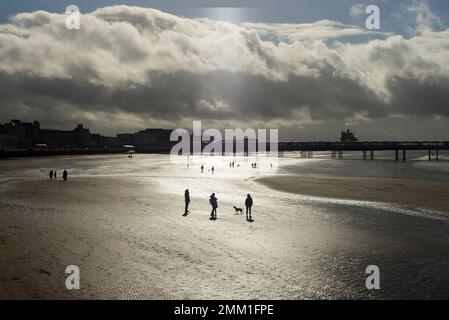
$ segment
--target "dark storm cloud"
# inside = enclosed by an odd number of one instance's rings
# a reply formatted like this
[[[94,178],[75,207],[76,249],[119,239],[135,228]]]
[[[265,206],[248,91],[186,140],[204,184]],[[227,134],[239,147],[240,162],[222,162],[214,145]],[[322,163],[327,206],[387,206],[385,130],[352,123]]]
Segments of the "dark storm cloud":
[[[66,80],[0,75],[1,103],[12,104],[19,100],[27,106],[36,105],[45,106],[49,98],[56,103],[60,101],[87,111],[93,109],[97,111],[113,112],[117,110],[169,120],[177,120],[187,117],[230,120],[242,118],[262,120],[276,118],[289,118],[293,116],[293,111],[307,108],[313,119],[320,120],[349,117],[360,110],[359,105],[366,102],[364,108],[372,118],[386,115],[385,107],[376,95],[354,81],[332,77],[316,79],[291,75],[287,81],[274,81],[261,76],[219,71],[214,71],[203,74],[197,74],[190,72],[177,72],[169,75],[165,74],[153,75],[154,86],[138,85],[127,88],[109,88],[78,81]],[[223,102],[226,107],[216,107],[217,100]],[[172,91],[167,90],[172,87]]]
[[[395,93],[394,98],[391,104],[397,106],[397,112],[403,114],[409,114],[425,116],[442,116],[449,117],[449,75],[421,81],[414,79],[401,79],[395,78],[389,79],[388,84],[389,90]]]

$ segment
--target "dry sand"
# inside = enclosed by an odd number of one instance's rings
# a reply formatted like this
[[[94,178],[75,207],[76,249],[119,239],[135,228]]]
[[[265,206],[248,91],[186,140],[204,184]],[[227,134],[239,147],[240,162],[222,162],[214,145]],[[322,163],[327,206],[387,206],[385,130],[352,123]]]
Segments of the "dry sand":
[[[311,177],[283,176],[277,176],[275,177],[265,177],[257,179],[257,181],[271,188],[285,192],[310,196],[331,198],[392,203],[446,212],[449,212],[449,182],[443,182],[422,180],[402,179],[369,178],[349,177],[323,177],[319,176]]]

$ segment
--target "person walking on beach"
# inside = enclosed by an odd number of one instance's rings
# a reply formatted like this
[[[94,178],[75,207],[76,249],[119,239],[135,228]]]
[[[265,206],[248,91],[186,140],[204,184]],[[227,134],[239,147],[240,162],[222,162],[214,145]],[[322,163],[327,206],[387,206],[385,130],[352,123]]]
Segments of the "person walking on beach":
[[[201,173],[205,172],[204,171],[204,165],[201,165]]]
[[[54,174],[54,179],[57,180],[57,173],[55,169]]]
[[[248,194],[246,199],[245,201],[246,211],[246,215],[247,221],[252,221],[251,209],[253,205],[253,200],[250,194]]]
[[[65,169],[63,172],[63,180],[66,181],[67,181],[68,175],[68,173]]]
[[[185,201],[185,211],[184,216],[187,216],[190,211],[189,212],[188,208],[191,200],[190,199],[189,189],[185,190],[185,195],[184,193]]]
[[[218,200],[215,196],[215,193],[212,193],[212,194],[209,201],[212,207],[211,216],[211,220],[216,220],[217,218],[217,216]]]
[[[213,175],[214,173],[214,169],[215,171],[214,167],[214,165],[211,169]]]
[[[49,176],[52,181],[53,179],[53,171],[52,169],[49,173]]]

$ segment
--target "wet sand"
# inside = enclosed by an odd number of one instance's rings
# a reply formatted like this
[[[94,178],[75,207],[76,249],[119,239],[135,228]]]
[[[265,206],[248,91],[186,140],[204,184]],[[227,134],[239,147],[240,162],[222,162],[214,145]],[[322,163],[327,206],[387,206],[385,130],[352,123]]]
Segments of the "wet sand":
[[[188,168],[170,165],[165,157],[141,156],[131,161],[110,157],[72,159],[71,167],[80,168],[67,182],[47,180],[45,170],[41,171],[44,160],[20,162],[18,170],[11,166],[0,185],[0,298],[17,299],[286,299],[356,299],[449,298],[449,231],[449,220],[428,218],[424,215],[410,215],[391,209],[350,202],[323,201],[274,190],[259,183],[257,173],[240,168],[227,175],[226,163],[216,166],[216,173],[201,175],[198,163]],[[365,286],[365,268],[372,264],[380,266],[382,291],[368,291]],[[81,290],[71,292],[65,288],[65,267],[76,264],[81,269]],[[248,223],[243,216],[235,216],[232,206],[243,206],[246,193],[251,193],[255,203],[253,210],[254,223]],[[216,192],[219,199],[218,221],[209,221],[210,207],[207,200],[211,191]],[[191,189],[191,215],[183,217],[183,192],[187,185]],[[48,159],[50,168],[60,168],[68,159]],[[113,176],[101,175],[112,170],[119,173]]]
[[[212,222],[208,219],[210,210],[207,201],[192,196],[193,203],[190,216],[183,218],[183,201],[181,196],[157,192],[158,185],[147,179],[97,177],[93,179],[81,178],[72,178],[67,181],[13,181],[0,186],[0,246],[2,254],[0,261],[0,298],[63,299],[231,299],[295,297],[292,291],[284,288],[282,282],[275,278],[284,267],[282,260],[289,257],[278,254],[287,243],[281,228],[268,227],[267,221],[256,224],[248,224],[242,216],[234,216],[230,204],[220,203],[217,222]],[[81,291],[70,291],[65,288],[65,268],[69,265],[78,265],[81,271]]]
[[[331,198],[338,199],[344,199],[390,203],[440,211],[449,212],[449,198],[448,194],[449,186],[449,182],[421,180],[405,179],[364,178],[356,177],[322,177],[318,176],[310,177],[286,176],[264,177],[257,179],[257,181],[271,188],[285,192],[310,196]]]

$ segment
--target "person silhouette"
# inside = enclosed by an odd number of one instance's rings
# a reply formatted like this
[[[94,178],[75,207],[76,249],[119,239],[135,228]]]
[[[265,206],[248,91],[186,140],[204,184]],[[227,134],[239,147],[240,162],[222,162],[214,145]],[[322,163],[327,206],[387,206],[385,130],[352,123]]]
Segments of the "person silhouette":
[[[54,171],[54,179],[57,180],[57,173],[58,172]]]
[[[253,205],[253,200],[250,194],[248,194],[246,199],[245,201],[246,211],[246,215],[247,221],[253,221],[252,218],[251,209]]]
[[[68,176],[68,173],[65,169],[63,172],[63,180],[66,181]]]
[[[204,171],[204,165],[201,165],[201,173],[205,172]]]
[[[185,200],[185,211],[184,216],[187,216],[190,211],[188,209],[190,202],[191,201],[190,198],[189,190],[187,189],[186,189],[184,194]]]
[[[214,170],[215,170],[214,166],[211,168],[212,174],[214,174]]]
[[[53,179],[53,171],[52,169],[49,173],[49,176],[52,181]]]
[[[215,193],[211,193],[213,194],[211,195],[209,201],[212,207],[211,216],[211,220],[216,220],[217,218],[217,216],[218,200],[215,196]]]

